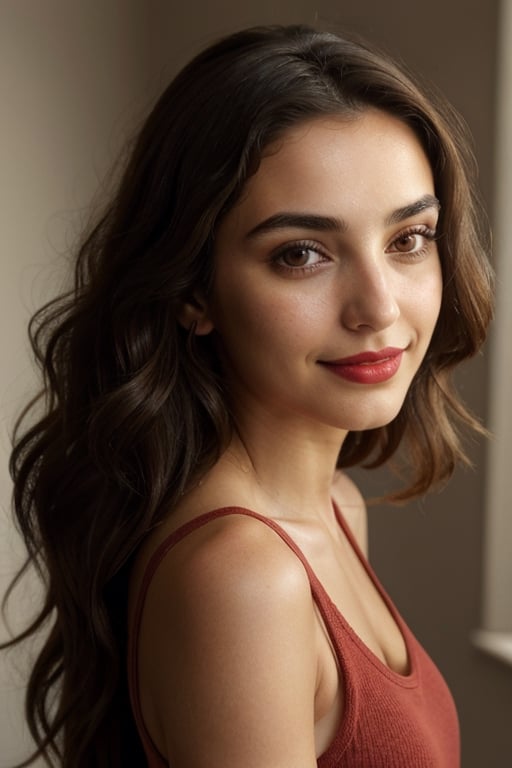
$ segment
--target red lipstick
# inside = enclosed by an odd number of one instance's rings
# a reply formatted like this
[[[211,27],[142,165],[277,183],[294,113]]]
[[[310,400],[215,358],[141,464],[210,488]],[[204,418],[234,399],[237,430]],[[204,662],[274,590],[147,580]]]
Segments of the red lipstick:
[[[378,351],[367,351],[348,357],[332,361],[320,361],[322,365],[340,377],[353,382],[363,384],[375,384],[387,381],[395,375],[401,364],[403,349],[389,347]]]

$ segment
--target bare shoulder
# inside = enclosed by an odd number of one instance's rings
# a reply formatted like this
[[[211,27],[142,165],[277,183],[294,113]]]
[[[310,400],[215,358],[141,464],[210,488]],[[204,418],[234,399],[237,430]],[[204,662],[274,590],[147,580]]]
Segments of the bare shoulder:
[[[281,599],[287,596],[292,599],[309,592],[309,584],[307,575],[300,561],[278,534],[262,521],[247,515],[235,513],[214,519],[188,536],[176,547],[172,555],[165,560],[160,570],[160,578],[155,579],[168,597],[170,590],[177,598],[180,594],[188,599],[199,589],[203,598],[207,595],[212,599],[219,595],[222,599],[236,600],[239,594],[246,591],[264,592],[272,585],[272,596]],[[273,598],[265,594],[265,600]],[[230,585],[230,591],[225,590]]]
[[[341,470],[337,470],[334,479],[332,487],[332,497],[335,502],[342,513],[356,540],[363,553],[368,556],[368,524],[366,504],[362,495],[355,483],[346,473]]]
[[[250,765],[315,766],[313,716],[316,681],[315,619],[308,577],[300,561],[278,535],[261,521],[240,514],[215,519],[180,542],[159,567],[151,586],[141,634],[141,688],[145,691],[146,715],[152,736],[171,763],[215,766]]]

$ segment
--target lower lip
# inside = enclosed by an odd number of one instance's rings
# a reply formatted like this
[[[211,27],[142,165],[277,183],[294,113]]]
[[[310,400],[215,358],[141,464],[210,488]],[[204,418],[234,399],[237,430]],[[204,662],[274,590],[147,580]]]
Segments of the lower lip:
[[[366,363],[333,364],[329,363],[321,363],[328,369],[343,379],[360,384],[375,384],[384,382],[392,378],[396,373],[400,367],[402,356],[401,352],[395,356],[378,361]]]

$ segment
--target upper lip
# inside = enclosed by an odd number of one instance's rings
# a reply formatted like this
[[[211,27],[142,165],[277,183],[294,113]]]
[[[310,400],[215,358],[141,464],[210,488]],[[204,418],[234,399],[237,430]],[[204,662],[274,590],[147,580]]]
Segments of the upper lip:
[[[350,365],[379,362],[397,356],[403,352],[403,348],[388,347],[383,349],[375,351],[373,350],[364,351],[352,356],[346,357],[341,359],[320,361],[325,364],[334,365]]]

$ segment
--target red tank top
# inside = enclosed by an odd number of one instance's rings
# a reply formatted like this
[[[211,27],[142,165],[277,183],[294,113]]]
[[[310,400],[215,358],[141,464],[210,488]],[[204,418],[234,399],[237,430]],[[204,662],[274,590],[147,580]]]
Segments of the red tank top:
[[[400,616],[357,544],[341,514],[336,510],[340,525],[401,630],[408,650],[410,673],[404,676],[390,670],[359,638],[330,599],[301,551],[287,533],[274,521],[244,508],[229,507],[212,511],[196,518],[172,533],[155,551],[144,574],[129,638],[128,667],[130,693],[134,715],[150,768],[167,768],[168,763],[156,748],[145,726],[140,706],[137,662],[138,638],[145,599],[152,578],[160,563],[173,546],[194,530],[221,516],[244,515],[257,519],[275,531],[301,561],[308,575],[313,597],[330,635],[344,681],[344,711],[341,723],[329,747],[317,760],[317,768],[458,768],[460,764],[459,729],[454,702],[440,673]]]

